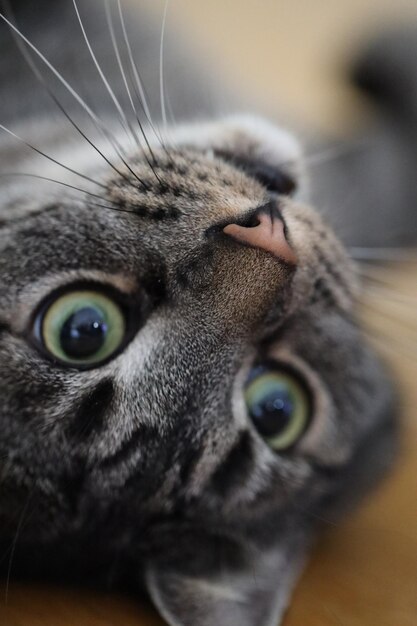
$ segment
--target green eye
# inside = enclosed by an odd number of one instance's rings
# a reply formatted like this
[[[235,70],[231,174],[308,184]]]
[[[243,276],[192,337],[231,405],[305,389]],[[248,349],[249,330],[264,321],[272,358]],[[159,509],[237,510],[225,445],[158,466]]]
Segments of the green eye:
[[[52,303],[43,315],[38,325],[40,338],[47,351],[54,357],[66,363],[81,366],[90,366],[97,365],[111,356],[120,346],[125,338],[126,328],[125,317],[120,307],[114,300],[100,292],[84,290],[79,290],[61,296]]]
[[[250,374],[245,391],[245,399],[248,411],[255,427],[262,436],[274,450],[281,451],[291,447],[304,433],[308,425],[311,410],[309,395],[297,378],[286,372],[273,367],[258,366],[254,368]]]

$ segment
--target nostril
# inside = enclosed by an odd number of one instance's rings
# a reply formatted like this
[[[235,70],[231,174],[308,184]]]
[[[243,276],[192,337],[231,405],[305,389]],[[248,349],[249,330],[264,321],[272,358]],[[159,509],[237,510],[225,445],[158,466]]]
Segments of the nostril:
[[[259,225],[260,223],[258,212],[258,210],[256,210],[256,211],[247,216],[246,216],[240,220],[237,220],[233,222],[233,223],[245,228],[253,228]]]
[[[262,215],[267,215],[272,222],[279,220],[283,223],[283,218],[276,202],[271,201],[242,216],[228,223],[231,224],[246,228],[253,228],[259,226],[262,220]],[[228,224],[224,224],[226,227]]]
[[[210,238],[210,237],[224,232],[224,228],[232,224],[245,228],[254,228],[260,225],[260,216],[265,213],[271,216],[271,218],[276,218],[282,220],[281,214],[275,202],[269,202],[265,204],[249,211],[240,216],[237,216],[232,219],[223,220],[220,222],[209,227],[205,233],[206,237]]]
[[[223,233],[240,243],[247,246],[260,249],[273,255],[283,261],[292,265],[297,265],[297,258],[295,253],[288,241],[285,225],[281,214],[276,204],[271,202],[258,208],[248,219],[242,220],[237,220],[224,226]]]
[[[228,223],[233,224],[246,228],[252,228],[256,227],[260,225],[262,219],[262,215],[268,215],[272,221],[279,220],[283,221],[282,215],[278,207],[277,203],[271,201],[247,213],[239,218],[233,220],[233,222]],[[224,224],[225,227],[229,224]]]
[[[231,219],[223,220],[220,222],[209,227],[205,232],[206,237],[210,238],[210,237],[218,235],[224,232],[224,228],[231,224],[235,224],[240,226],[244,228],[254,228],[260,224],[259,215],[259,208],[251,210],[240,216],[236,216],[235,218]]]

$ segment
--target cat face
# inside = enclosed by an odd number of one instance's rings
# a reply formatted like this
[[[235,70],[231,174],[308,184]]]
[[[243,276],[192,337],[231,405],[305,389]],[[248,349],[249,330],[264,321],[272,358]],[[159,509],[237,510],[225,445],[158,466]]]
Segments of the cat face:
[[[314,522],[328,505],[348,492],[348,478],[359,477],[349,491],[355,494],[381,461],[377,442],[384,441],[392,414],[391,392],[380,366],[367,344],[356,321],[354,269],[339,241],[313,210],[300,202],[296,189],[302,176],[298,146],[290,136],[262,121],[233,117],[220,123],[185,127],[173,132],[173,148],[152,145],[152,153],[135,152],[118,171],[91,165],[91,176],[100,183],[99,193],[75,201],[69,190],[46,206],[19,191],[3,210],[6,219],[0,232],[1,257],[0,412],[3,492],[0,496],[0,516],[5,539],[14,533],[20,510],[30,501],[31,513],[19,539],[22,555],[36,547],[32,570],[48,570],[48,562],[65,571],[89,561],[89,568],[110,570],[117,559],[117,577],[133,571],[134,580],[145,585],[164,617],[172,624],[272,625],[281,615],[304,556]],[[12,213],[21,193],[21,213]]]

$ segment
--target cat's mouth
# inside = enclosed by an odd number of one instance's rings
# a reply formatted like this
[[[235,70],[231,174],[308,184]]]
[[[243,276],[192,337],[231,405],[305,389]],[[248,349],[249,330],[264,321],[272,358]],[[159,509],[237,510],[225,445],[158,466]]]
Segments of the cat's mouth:
[[[260,249],[273,255],[286,263],[293,265],[297,265],[297,257],[287,238],[286,227],[282,215],[274,202],[270,202],[260,207],[251,217],[250,222],[246,224],[238,223],[232,223],[227,225],[223,228],[223,232],[240,243],[252,247]]]

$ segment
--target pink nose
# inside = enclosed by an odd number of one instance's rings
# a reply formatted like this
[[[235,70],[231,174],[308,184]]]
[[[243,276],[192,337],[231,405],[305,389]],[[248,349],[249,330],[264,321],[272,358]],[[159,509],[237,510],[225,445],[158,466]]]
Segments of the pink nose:
[[[259,223],[254,226],[244,226],[236,224],[229,224],[223,228],[223,232],[237,241],[245,245],[263,250],[272,254],[283,261],[293,265],[297,265],[297,258],[295,253],[288,242],[285,235],[285,227],[281,218],[275,215],[273,211],[260,211],[257,217]]]

